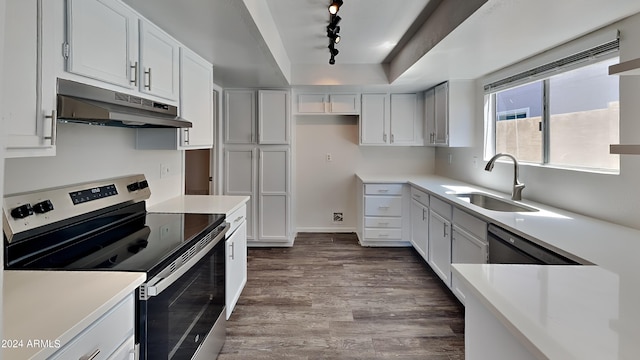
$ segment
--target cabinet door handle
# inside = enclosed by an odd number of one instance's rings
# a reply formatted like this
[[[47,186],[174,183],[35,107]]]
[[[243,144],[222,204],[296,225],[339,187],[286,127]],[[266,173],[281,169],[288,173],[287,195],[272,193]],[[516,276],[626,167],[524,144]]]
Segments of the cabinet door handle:
[[[78,359],[81,360],[92,360],[96,358],[99,355],[100,351],[99,349],[96,349],[92,354],[83,356]]]
[[[422,216],[423,219],[421,220],[425,221],[425,212],[426,212],[424,208],[422,210],[423,213]]]
[[[446,237],[448,236],[447,229],[448,229],[448,225],[446,224],[444,224],[443,231],[443,236]]]
[[[130,80],[130,83],[137,87],[138,85],[138,62],[136,61],[133,66],[132,64],[130,67],[134,72],[133,80]]]
[[[378,237],[389,237],[389,234],[385,234],[381,233],[382,234],[378,234]]]
[[[383,135],[383,142],[386,142],[387,140],[387,135],[385,132]]]
[[[378,192],[381,193],[385,193],[389,192],[389,189],[379,189]]]
[[[389,209],[389,206],[380,206],[377,208],[382,209]]]
[[[391,134],[391,141],[389,142],[394,143],[394,134]]]
[[[190,133],[188,128],[186,129],[184,129],[184,142],[185,144],[189,144]]]
[[[235,223],[241,221],[244,217],[245,216],[240,216],[236,218],[233,222]]]
[[[50,119],[51,123],[51,131],[50,136],[46,136],[42,138],[45,140],[50,140],[51,142],[51,146],[56,146],[57,122],[56,110],[52,110],[50,115],[45,115],[45,119]]]
[[[229,244],[230,250],[230,254],[231,252],[230,256],[231,260],[234,260],[235,256],[234,245],[234,243],[230,243],[232,244]]]
[[[151,79],[152,77],[151,72],[151,68],[150,68],[144,72],[146,76],[147,74],[148,82],[149,83],[145,84],[145,88],[151,91]]]

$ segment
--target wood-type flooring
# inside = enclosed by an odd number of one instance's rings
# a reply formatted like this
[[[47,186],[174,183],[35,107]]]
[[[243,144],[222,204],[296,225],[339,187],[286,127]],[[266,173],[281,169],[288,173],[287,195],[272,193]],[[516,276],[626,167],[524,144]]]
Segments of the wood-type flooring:
[[[391,359],[464,360],[464,309],[413,248],[369,248],[359,246],[355,234],[305,234],[298,235],[292,248],[250,248],[248,252],[248,282],[227,325],[227,340],[217,360],[256,359],[298,359],[302,360],[323,359]]]

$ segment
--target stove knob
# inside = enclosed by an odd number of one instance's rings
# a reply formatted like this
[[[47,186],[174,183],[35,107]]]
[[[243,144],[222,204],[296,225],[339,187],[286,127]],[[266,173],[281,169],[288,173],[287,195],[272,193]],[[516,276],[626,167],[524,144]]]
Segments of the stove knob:
[[[31,215],[34,213],[32,206],[30,204],[26,204],[12,209],[10,213],[13,218],[17,219],[21,219]]]
[[[37,213],[41,214],[46,213],[52,210],[54,210],[54,206],[50,200],[46,200],[33,205],[33,210]]]
[[[128,185],[127,186],[128,191],[131,192],[138,190],[140,187],[138,182],[135,182]]]

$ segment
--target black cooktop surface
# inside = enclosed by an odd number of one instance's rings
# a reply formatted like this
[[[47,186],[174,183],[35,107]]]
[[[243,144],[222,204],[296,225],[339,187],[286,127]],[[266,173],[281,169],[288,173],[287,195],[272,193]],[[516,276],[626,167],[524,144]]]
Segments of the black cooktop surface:
[[[5,253],[7,269],[62,270],[105,270],[145,272],[150,276],[174,260],[203,237],[224,222],[224,215],[206,214],[189,214],[154,213],[138,212],[139,208],[121,210],[42,234],[28,240],[8,245]]]

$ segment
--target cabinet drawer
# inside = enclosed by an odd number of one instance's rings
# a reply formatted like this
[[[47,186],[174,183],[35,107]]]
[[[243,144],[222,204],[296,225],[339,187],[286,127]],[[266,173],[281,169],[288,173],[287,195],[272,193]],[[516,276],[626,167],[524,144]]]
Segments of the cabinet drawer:
[[[411,187],[411,197],[423,205],[427,207],[429,207],[429,195],[425,192],[413,187]]]
[[[402,195],[402,184],[365,184],[365,195]]]
[[[99,352],[93,359],[95,360],[108,359],[122,344],[133,336],[134,332],[134,318],[135,314],[134,301],[134,296],[131,295],[110,310],[101,318],[91,325],[54,355],[51,359],[57,359],[61,360],[89,358],[93,353]]]
[[[402,198],[398,196],[365,196],[365,216],[402,216]]]
[[[246,220],[246,205],[244,205],[239,208],[226,216],[226,221],[230,224],[230,228],[226,235],[227,238],[231,236],[234,231]]]
[[[487,236],[487,224],[486,222],[471,215],[457,208],[453,208],[453,221],[455,225],[459,226],[480,239],[486,240]]]
[[[429,207],[434,211],[447,220],[451,220],[452,216],[452,206],[448,203],[437,198],[434,196],[430,197]]]
[[[370,240],[398,240],[402,239],[402,229],[365,229],[364,234],[365,239]]]
[[[132,336],[124,342],[115,352],[108,360],[130,360],[134,359],[135,351],[135,341],[133,336]]]
[[[365,217],[365,228],[402,228],[402,218],[398,217]]]

